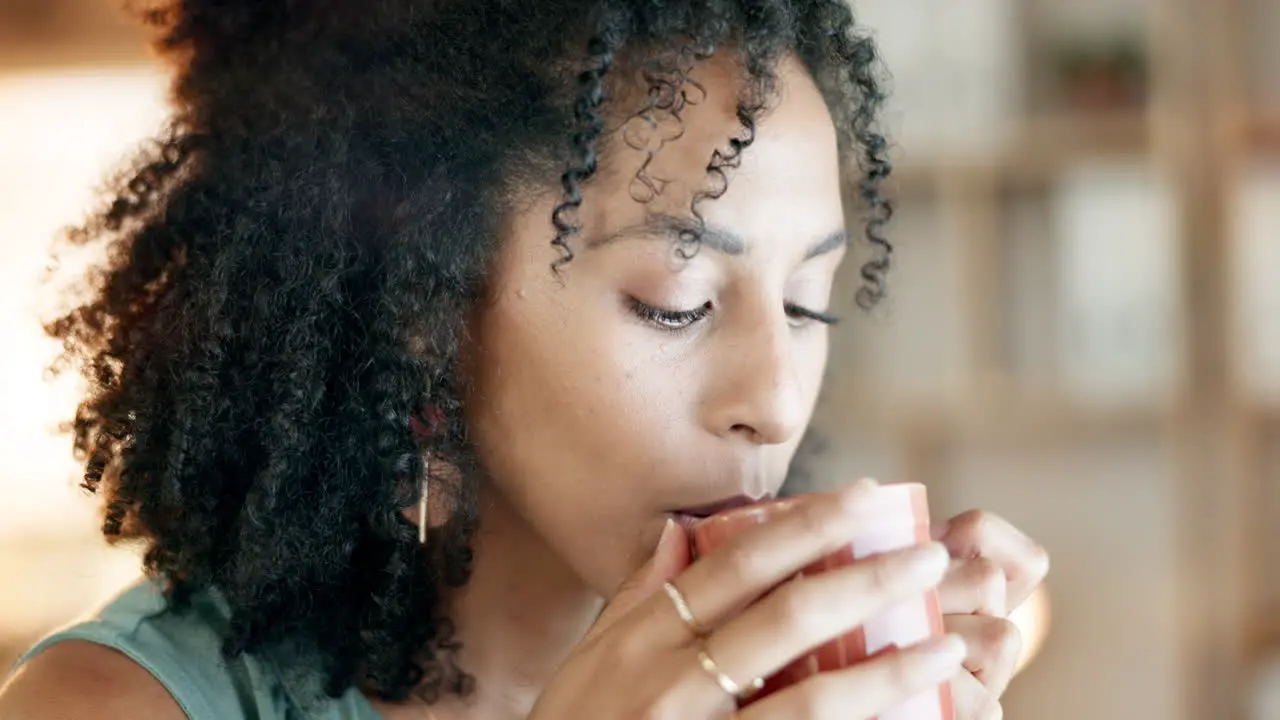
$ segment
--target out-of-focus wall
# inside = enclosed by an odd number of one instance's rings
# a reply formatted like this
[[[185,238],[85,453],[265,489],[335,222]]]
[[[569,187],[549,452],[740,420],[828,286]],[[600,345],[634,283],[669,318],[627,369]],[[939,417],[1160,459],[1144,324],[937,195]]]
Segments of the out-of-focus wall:
[[[1280,504],[1275,401],[1280,395],[1280,141],[1280,61],[1273,38],[1280,29],[1280,2],[920,0],[863,0],[854,4],[883,42],[896,83],[889,128],[897,144],[896,216],[890,232],[901,248],[889,298],[881,309],[843,324],[834,338],[829,386],[816,422],[827,447],[812,458],[814,485],[838,483],[863,475],[927,481],[940,515],[980,506],[1003,514],[1044,542],[1055,556],[1048,587],[1053,616],[1048,642],[1007,696],[1006,716],[1050,720],[1146,718],[1277,718],[1267,659],[1280,650],[1280,578],[1266,548],[1280,547]],[[846,269],[846,298],[859,281],[852,262]]]

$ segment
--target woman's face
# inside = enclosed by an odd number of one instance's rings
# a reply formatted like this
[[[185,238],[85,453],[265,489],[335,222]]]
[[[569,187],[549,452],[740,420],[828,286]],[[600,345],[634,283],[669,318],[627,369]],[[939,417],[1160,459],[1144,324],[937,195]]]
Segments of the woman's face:
[[[548,218],[560,197],[553,193],[524,205],[511,218],[508,237],[494,270],[489,303],[479,310],[467,356],[473,383],[467,421],[492,481],[482,492],[482,523],[523,523],[593,589],[606,596],[647,559],[669,514],[747,494],[776,493],[810,419],[824,371],[828,342],[827,325],[810,316],[827,310],[834,274],[844,253],[845,237],[835,128],[820,93],[797,59],[779,66],[778,98],[721,197],[699,204],[708,231],[694,257],[683,258],[674,240],[681,224],[690,221],[690,199],[708,189],[707,160],[737,134],[735,70],[725,61],[715,61],[694,73],[707,95],[683,111],[683,135],[666,143],[650,165],[650,175],[665,185],[655,199],[637,203],[633,181],[647,155],[619,139],[613,142],[596,178],[586,187],[579,220],[583,231],[570,242],[577,255],[555,275],[549,267],[561,255],[549,242],[554,235]]]

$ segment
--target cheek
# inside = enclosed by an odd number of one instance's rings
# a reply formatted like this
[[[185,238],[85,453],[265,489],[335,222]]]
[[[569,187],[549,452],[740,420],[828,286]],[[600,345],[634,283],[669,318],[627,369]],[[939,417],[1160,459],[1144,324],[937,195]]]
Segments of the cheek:
[[[795,354],[795,365],[807,410],[805,426],[807,427],[821,390],[826,371],[829,345],[829,331],[825,328],[814,327],[803,331],[812,333],[812,337],[806,338],[798,344]]]
[[[516,517],[549,545],[587,583],[604,594],[642,560],[637,553],[652,546],[659,508],[683,478],[690,476],[688,458],[679,453],[692,433],[680,403],[689,403],[663,365],[629,339],[635,329],[594,309],[579,309],[564,321],[528,307],[512,312],[499,309],[477,332],[484,345],[475,365],[475,395],[468,401],[468,422],[489,477],[484,485],[506,509],[495,517]]]
[[[621,491],[630,467],[643,462],[663,446],[681,422],[674,385],[658,357],[635,342],[635,329],[620,317],[621,310],[583,296],[568,311],[554,293],[575,293],[571,287],[562,290],[515,292],[498,301],[476,326],[477,352],[472,374],[474,393],[468,404],[468,422],[495,482],[508,492],[525,496],[528,504],[554,502],[560,493],[576,493],[608,484]],[[579,502],[598,502],[580,496]]]
[[[817,337],[813,342],[811,347],[806,347],[804,351],[805,355],[805,362],[813,388],[812,393],[816,397],[821,387],[825,374],[829,357],[830,337],[830,328],[815,328]]]
[[[792,349],[791,359],[793,372],[804,412],[804,428],[808,428],[823,385],[827,366],[830,330],[825,326],[814,325],[798,330]],[[796,442],[787,444],[792,450],[799,442],[798,436]]]

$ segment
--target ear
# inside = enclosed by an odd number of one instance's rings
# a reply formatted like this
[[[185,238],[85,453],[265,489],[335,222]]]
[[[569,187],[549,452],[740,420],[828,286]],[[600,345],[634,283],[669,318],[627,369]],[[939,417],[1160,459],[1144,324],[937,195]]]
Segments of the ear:
[[[456,501],[456,489],[463,480],[462,473],[456,465],[429,455],[425,458],[429,474],[428,519],[429,527],[435,528],[444,525],[452,518]]]

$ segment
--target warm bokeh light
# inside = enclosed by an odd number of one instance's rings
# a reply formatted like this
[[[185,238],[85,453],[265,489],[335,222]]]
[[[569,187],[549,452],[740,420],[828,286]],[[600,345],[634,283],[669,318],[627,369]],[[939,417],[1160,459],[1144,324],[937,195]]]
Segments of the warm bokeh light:
[[[1021,655],[1016,666],[1015,672],[1020,672],[1036,658],[1048,637],[1051,624],[1051,604],[1047,586],[1041,585],[1030,597],[1027,601],[1012,612],[1009,618],[1021,631],[1023,644]]]
[[[38,290],[52,242],[62,227],[82,217],[93,202],[93,191],[121,159],[125,151],[160,128],[164,119],[166,79],[155,67],[129,67],[0,76],[0,339],[0,458],[0,578],[0,614],[8,632],[42,628],[118,588],[124,578],[136,572],[137,560],[126,552],[110,550],[92,539],[97,505],[79,490],[68,438],[55,428],[73,413],[78,384],[71,372],[54,381],[43,380],[43,370],[56,355],[58,346],[42,334],[41,314],[52,306]],[[31,597],[45,597],[46,602],[31,604]]]

